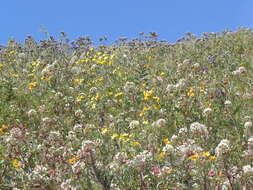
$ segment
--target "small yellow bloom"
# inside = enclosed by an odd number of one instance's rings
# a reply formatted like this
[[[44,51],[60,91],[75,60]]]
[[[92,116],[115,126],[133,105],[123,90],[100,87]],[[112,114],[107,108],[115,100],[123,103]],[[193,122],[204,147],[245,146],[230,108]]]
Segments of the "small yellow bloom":
[[[165,157],[165,152],[162,152],[158,154],[158,158],[160,159],[164,159]]]
[[[199,158],[198,154],[194,154],[192,155],[187,159],[193,160],[197,160]]]
[[[148,120],[147,120],[143,121],[143,123],[144,125],[148,125],[149,124]]]
[[[202,153],[205,158],[208,158],[210,155],[210,153],[208,152],[204,152]]]
[[[33,73],[28,74],[29,77],[34,77],[36,75]]]
[[[144,100],[149,100],[150,98],[154,93],[154,89],[150,89],[152,90],[146,91],[143,92]]]
[[[143,109],[144,113],[145,111],[149,111],[151,109],[145,106]]]
[[[158,110],[161,109],[161,105],[157,104],[154,104],[153,107]]]
[[[135,142],[131,142],[131,146],[135,147],[140,146],[140,143],[137,141],[133,141]]]
[[[6,125],[2,125],[2,129],[6,130],[6,129],[10,128]]]
[[[80,102],[86,97],[83,95],[79,95],[78,97],[77,95],[76,102]]]
[[[218,159],[214,156],[211,156],[210,159],[212,161],[216,161]]]
[[[40,63],[38,60],[38,62],[34,61],[33,63],[32,61],[32,66],[37,67],[41,64]]]
[[[119,137],[119,135],[115,133],[113,135],[112,133],[111,139],[114,139]]]
[[[12,166],[16,168],[20,168],[22,164],[19,160],[16,159],[12,161]]]
[[[145,116],[144,115],[144,112],[142,112],[138,115],[141,117]]]
[[[190,97],[194,97],[195,95],[193,91],[193,88],[191,87],[188,92],[187,95]]]
[[[158,102],[160,101],[160,98],[156,96],[152,98],[154,99],[154,100]]]
[[[113,96],[118,97],[123,95],[123,92],[118,92],[120,93],[117,93]]]
[[[76,83],[81,83],[85,80],[83,79],[74,79],[73,82]]]
[[[169,138],[165,138],[164,140],[163,138],[163,143],[166,144],[171,144],[171,142],[167,139]]]
[[[11,76],[14,78],[18,78],[20,76],[17,74],[12,74]]]
[[[3,135],[5,133],[3,129],[4,128],[0,128],[0,135]]]
[[[76,163],[79,159],[79,157],[78,156],[74,156],[73,158],[67,160],[68,163],[72,165]]]
[[[108,128],[105,127],[101,129],[101,133],[104,134],[108,132]]]
[[[30,91],[35,87],[37,86],[37,82],[32,82],[28,84],[29,89]]]

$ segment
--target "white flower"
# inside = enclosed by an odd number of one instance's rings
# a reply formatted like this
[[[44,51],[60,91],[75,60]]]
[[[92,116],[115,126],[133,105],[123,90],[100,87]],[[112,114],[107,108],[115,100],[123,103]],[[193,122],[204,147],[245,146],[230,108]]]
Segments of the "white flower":
[[[133,82],[128,82],[130,81],[126,82],[126,83],[123,88],[125,92],[128,92],[135,89],[135,83]]]
[[[171,138],[171,141],[174,142],[178,139],[178,136],[177,135],[173,135]]]
[[[186,64],[190,64],[191,60],[189,59],[185,59],[183,62],[184,66]]]
[[[18,56],[20,58],[25,58],[26,54],[24,53],[19,53]]]
[[[81,148],[83,152],[88,152],[94,150],[95,146],[95,143],[94,142],[89,140],[86,140],[82,142],[82,147]]]
[[[76,134],[74,131],[69,131],[67,137],[66,138],[70,140],[74,140],[77,139]]]
[[[246,121],[248,122],[245,122],[244,126],[245,128],[249,128],[253,126],[251,121]]]
[[[82,124],[75,124],[73,128],[74,131],[77,132],[81,132],[83,128]]]
[[[27,112],[27,113],[29,117],[34,116],[32,115],[36,115],[37,111],[36,113],[36,110],[32,109]]]
[[[127,154],[124,152],[118,152],[114,157],[114,159],[113,160],[117,162],[121,163],[127,160],[128,158]]]
[[[245,67],[241,66],[243,67],[239,67],[238,70],[240,73],[245,72],[246,72],[246,71]]]
[[[185,126],[184,128],[180,128],[178,134],[179,135],[186,135],[188,131],[188,130]]]
[[[48,117],[44,117],[46,118],[42,118],[42,122],[46,124],[51,122],[51,119]]]
[[[221,140],[221,141],[215,149],[215,152],[218,158],[219,157],[223,155],[223,154],[228,152],[230,149],[230,144],[229,140],[225,139]]]
[[[253,169],[250,165],[246,165],[244,166],[243,167],[243,173],[247,175],[248,174],[252,175],[253,173]]]
[[[234,71],[231,73],[236,76],[240,74],[240,71],[238,70]]]
[[[130,122],[129,127],[131,129],[138,127],[140,124],[140,122],[136,120],[134,120]]]
[[[81,72],[81,67],[80,67],[75,66],[71,68],[71,72],[75,74],[80,74]]]
[[[203,113],[204,117],[205,116],[212,112],[212,109],[211,108],[207,108],[205,109],[204,109],[202,113]]]
[[[224,105],[231,105],[232,104],[231,101],[227,100],[224,102]]]
[[[166,122],[166,120],[161,118],[162,119],[157,120],[157,121],[152,123],[152,126],[155,127],[161,127],[165,126]]]
[[[69,64],[72,65],[75,63],[78,58],[77,56],[73,56],[70,60]]]
[[[208,136],[209,133],[207,127],[204,125],[197,122],[195,122],[191,124],[190,127],[190,131],[194,134]]]
[[[132,166],[140,166],[148,161],[152,159],[152,153],[146,150],[145,150],[141,152],[137,155],[137,156],[133,158],[134,159],[130,161],[129,164]]]
[[[251,147],[253,147],[253,136],[249,138],[248,141],[248,145]]]
[[[23,136],[22,133],[21,129],[17,127],[13,128],[10,130],[10,132],[11,137],[17,138],[21,138]]]
[[[172,84],[168,84],[166,88],[166,93],[170,93],[172,91],[174,91],[172,90],[176,87]]]
[[[196,63],[192,66],[196,69],[200,67],[200,64],[198,63]]]
[[[80,109],[79,109],[75,111],[75,115],[76,117],[80,117],[82,115],[83,111]]]
[[[162,151],[166,153],[173,154],[175,150],[173,146],[171,144],[167,144],[163,147]]]

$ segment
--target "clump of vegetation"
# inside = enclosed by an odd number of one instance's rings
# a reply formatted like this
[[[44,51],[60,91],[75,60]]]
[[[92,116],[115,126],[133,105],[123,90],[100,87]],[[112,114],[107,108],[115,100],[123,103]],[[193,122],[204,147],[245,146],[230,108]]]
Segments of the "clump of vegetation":
[[[147,36],[143,35],[134,40],[120,39],[113,45],[93,45],[92,40],[84,36],[70,43],[64,32],[58,41],[51,38],[37,42],[29,36],[22,45],[11,39],[6,47],[1,48],[0,55],[0,184],[0,189],[31,190],[35,189],[48,190],[100,190],[163,189],[184,190],[189,189],[200,190],[251,189],[253,185],[253,128],[252,124],[253,114],[253,34],[250,29],[242,28],[235,32],[205,33],[201,39],[190,33],[174,44],[158,40],[156,33],[151,33]]]

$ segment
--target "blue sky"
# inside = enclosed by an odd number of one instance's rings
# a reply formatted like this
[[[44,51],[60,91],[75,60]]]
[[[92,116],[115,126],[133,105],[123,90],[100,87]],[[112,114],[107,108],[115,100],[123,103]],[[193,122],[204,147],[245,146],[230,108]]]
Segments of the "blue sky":
[[[95,0],[91,1],[87,0],[45,0],[41,1],[35,0],[2,0],[0,8],[0,44],[6,44],[9,38],[12,37],[23,44],[26,35],[32,35],[36,40],[45,39],[46,35],[41,32],[41,28],[46,28],[50,35],[59,38],[60,31],[65,31],[71,40],[81,36],[89,36],[94,40],[106,35],[110,41],[114,41],[118,38],[124,36],[130,38],[137,37],[139,32],[149,32],[153,31],[159,34],[159,38],[171,42],[183,37],[186,32],[190,32],[199,35],[205,32],[217,32],[227,29],[233,31],[239,27],[248,27],[253,28],[253,1],[251,0],[194,0],[143,0]]]

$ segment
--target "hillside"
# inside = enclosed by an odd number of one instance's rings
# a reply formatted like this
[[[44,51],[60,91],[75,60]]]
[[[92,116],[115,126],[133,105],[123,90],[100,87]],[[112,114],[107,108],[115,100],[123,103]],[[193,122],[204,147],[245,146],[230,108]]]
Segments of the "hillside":
[[[189,33],[174,44],[158,40],[156,33],[151,33],[147,36],[142,34],[139,38],[131,40],[121,38],[113,45],[93,45],[89,38],[81,37],[71,43],[63,32],[59,40],[51,38],[38,42],[29,36],[23,45],[11,39],[7,46],[0,49],[0,189],[31,190],[35,189],[48,190],[100,190],[165,189],[182,190],[191,189],[198,190],[253,189],[253,125],[253,34],[250,29],[242,28],[234,32],[205,33],[200,39]]]

